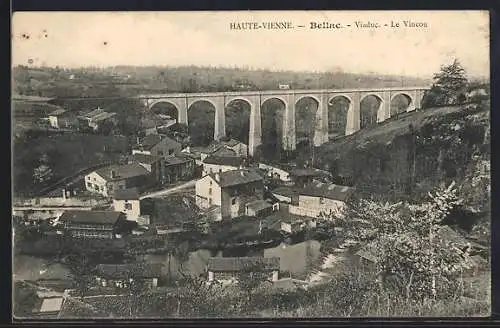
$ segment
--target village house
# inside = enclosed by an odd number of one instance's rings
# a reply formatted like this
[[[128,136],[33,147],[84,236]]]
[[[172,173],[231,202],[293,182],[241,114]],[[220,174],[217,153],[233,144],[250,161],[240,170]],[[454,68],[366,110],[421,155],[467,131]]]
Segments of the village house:
[[[71,112],[65,110],[61,108],[51,112],[48,116],[48,120],[51,127],[56,129],[63,128],[67,128],[71,127],[74,123],[75,119]]]
[[[48,297],[41,298],[36,301],[35,307],[32,311],[33,316],[39,319],[56,319],[61,309],[63,301],[63,296],[52,296]]]
[[[139,154],[152,155],[166,158],[165,157],[179,154],[182,149],[182,145],[178,142],[164,135],[156,134],[150,134],[141,139],[138,138],[137,143],[132,150],[132,155]]]
[[[148,288],[156,288],[158,284],[158,279],[161,275],[162,265],[161,263],[130,263],[128,264],[99,264],[96,268],[96,281],[99,286],[106,287],[129,288],[132,282],[136,282],[140,283],[141,287],[144,286]]]
[[[298,191],[298,205],[289,205],[289,212],[292,214],[301,215],[316,218],[320,217],[323,215],[342,215],[346,202],[354,193],[354,188],[350,187],[318,182],[313,182]]]
[[[218,207],[220,211],[216,217],[219,220],[229,218],[234,218],[245,214],[247,204],[259,199],[263,199],[263,194],[264,188],[262,176],[254,170],[244,169],[240,169],[219,173],[209,174],[200,179],[196,183],[196,204],[202,209],[208,209],[214,206]]]
[[[274,205],[265,200],[262,200],[258,199],[245,205],[245,215],[255,217],[265,217],[273,212],[276,208]]]
[[[278,180],[285,184],[290,184],[294,181],[290,178],[290,173],[286,170],[277,166],[270,165],[263,163],[259,163],[259,169],[263,170],[268,177]]]
[[[91,192],[100,194],[105,197],[111,197],[115,191],[122,189],[126,189],[135,187],[140,188],[149,186],[154,184],[154,178],[147,169],[140,165],[135,163],[122,165],[114,165],[102,168],[92,172],[85,176],[85,182],[86,190]]]
[[[164,169],[165,183],[174,183],[180,180],[188,179],[193,177],[195,170],[195,163],[193,159],[187,156],[183,156],[182,154],[178,154],[180,155],[166,157],[164,160]]]
[[[282,186],[271,190],[271,194],[281,203],[286,204],[298,205],[299,197],[299,192],[300,188],[296,188],[287,186]]]
[[[141,215],[141,210],[139,197],[139,193],[137,188],[132,188],[128,189],[118,190],[114,193],[113,200],[113,207],[115,212],[121,212],[125,214],[127,220],[138,222],[138,220]]]
[[[117,211],[89,211],[67,210],[60,216],[58,221],[62,223],[64,229],[74,237],[112,239],[116,237],[117,228],[119,223],[125,221],[125,214]]]
[[[164,168],[165,170],[164,160],[162,157],[144,154],[137,153],[130,156],[128,163],[130,164],[135,163],[140,165],[148,171],[153,179],[155,180],[157,184],[161,185],[165,183],[165,173]]]
[[[208,273],[208,282],[212,282],[216,281],[226,283],[237,282],[239,275],[247,270],[252,272],[256,272],[258,271],[268,273],[267,281],[276,281],[279,279],[280,259],[276,257],[265,258],[263,257],[210,257],[208,261],[207,269]]]
[[[116,126],[118,122],[116,117],[117,113],[112,112],[108,112],[98,107],[98,108],[90,112],[78,116],[78,120],[83,123],[83,125],[90,128],[94,131],[99,131],[104,125],[109,124],[113,126]]]
[[[332,175],[326,171],[313,168],[295,168],[289,171],[289,176],[293,182],[296,187],[302,187],[315,181],[322,180],[320,181],[325,181]]]
[[[217,156],[214,152],[225,150],[234,153],[235,156],[239,156],[244,158],[248,157],[248,146],[245,144],[235,139],[231,139],[227,140],[221,140],[215,141],[211,144],[210,148],[212,149],[212,154]]]
[[[242,157],[229,156],[225,157],[219,157],[211,155],[203,159],[203,171],[202,175],[204,176],[208,174],[216,173],[216,172],[220,173],[232,170],[236,170],[242,167],[244,160]]]

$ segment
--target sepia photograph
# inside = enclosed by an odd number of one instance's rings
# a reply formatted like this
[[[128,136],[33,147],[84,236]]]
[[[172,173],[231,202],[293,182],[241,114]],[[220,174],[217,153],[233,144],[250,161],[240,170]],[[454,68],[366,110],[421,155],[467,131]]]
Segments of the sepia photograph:
[[[15,320],[175,319],[486,317],[491,315],[491,243],[490,18],[488,10],[429,11],[301,11],[15,12],[12,17],[11,145],[12,149],[12,314]]]

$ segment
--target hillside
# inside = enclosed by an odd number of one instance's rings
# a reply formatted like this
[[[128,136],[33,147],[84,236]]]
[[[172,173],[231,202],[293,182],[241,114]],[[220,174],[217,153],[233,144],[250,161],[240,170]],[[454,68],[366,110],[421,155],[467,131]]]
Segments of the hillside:
[[[256,70],[249,69],[187,66],[179,67],[158,66],[144,67],[123,66],[100,69],[83,68],[77,69],[51,68],[29,68],[25,66],[18,66],[13,68],[14,92],[24,95],[31,95],[53,97],[91,97],[132,96],[140,93],[163,92],[190,92],[244,90],[262,90],[277,89],[279,84],[287,84],[296,89],[334,88],[377,87],[386,87],[406,85],[428,85],[429,81],[423,79],[397,76],[386,76],[378,74],[354,74],[342,72],[303,72]]]
[[[315,151],[316,167],[329,170],[335,176],[341,177],[355,185],[361,197],[371,197],[385,199],[415,199],[426,194],[428,190],[440,183],[461,182],[477,174],[476,166],[489,161],[490,155],[490,105],[488,101],[477,105],[468,105],[432,108],[408,114],[397,119],[389,120],[336,141],[324,144]]]

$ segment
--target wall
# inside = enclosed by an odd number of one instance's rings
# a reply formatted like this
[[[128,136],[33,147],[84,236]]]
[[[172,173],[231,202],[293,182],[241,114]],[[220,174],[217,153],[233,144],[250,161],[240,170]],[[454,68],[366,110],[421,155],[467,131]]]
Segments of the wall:
[[[292,214],[301,215],[311,217],[319,217],[322,212],[326,214],[332,212],[338,215],[340,215],[345,203],[341,201],[318,197],[307,196],[303,195],[299,195],[299,205],[295,206],[291,205],[289,208],[289,212]],[[320,199],[324,200],[321,203]]]
[[[21,200],[21,199],[16,200],[15,199],[13,203],[17,206],[34,206],[38,207],[49,206],[59,206],[92,207],[106,204],[108,201],[101,199],[102,200],[92,199],[80,199],[76,196],[72,196],[71,198],[55,197],[46,197],[25,199]]]
[[[113,200],[114,211],[115,210],[116,211],[125,213],[127,220],[132,220],[137,222],[137,220],[140,215],[140,201],[138,200]],[[127,210],[125,206],[127,204],[131,204],[132,208],[128,210]]]
[[[209,176],[205,176],[204,178],[198,180],[195,187],[196,193],[196,203],[198,207],[205,209],[210,207],[214,205],[221,206],[221,190],[219,185]],[[212,199],[212,203],[210,205],[209,199]],[[211,187],[211,193],[209,192]]]
[[[237,186],[230,188],[226,188],[222,190],[221,203],[221,214],[222,218],[232,218],[240,216],[245,214],[245,205],[252,201],[256,198],[263,199],[263,182],[256,182],[254,183],[248,184],[241,186]],[[235,198],[236,200],[235,204],[232,204],[232,199]]]

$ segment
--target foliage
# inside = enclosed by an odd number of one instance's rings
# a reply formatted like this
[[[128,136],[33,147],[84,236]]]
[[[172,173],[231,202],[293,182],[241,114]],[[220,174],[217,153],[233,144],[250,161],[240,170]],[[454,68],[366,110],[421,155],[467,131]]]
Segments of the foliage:
[[[429,199],[421,204],[398,203],[381,205],[376,202],[361,199],[357,205],[351,206],[349,214],[343,220],[338,220],[338,224],[343,228],[343,241],[352,245],[364,246],[368,243],[377,257],[377,270],[385,282],[388,276],[396,276],[407,288],[408,293],[415,297],[444,295],[437,292],[448,289],[448,284],[452,283],[461,273],[470,268],[467,251],[459,248],[441,232],[442,223],[452,209],[460,205],[463,200],[457,197],[457,190],[452,183],[448,188],[439,188],[435,194],[428,193]]]
[[[442,65],[440,72],[436,73],[433,78],[434,79],[434,83],[430,90],[425,94],[422,103],[422,107],[425,108],[442,105],[458,104],[463,103],[466,99],[465,94],[468,82],[465,71],[458,60],[456,58],[451,65]]]

